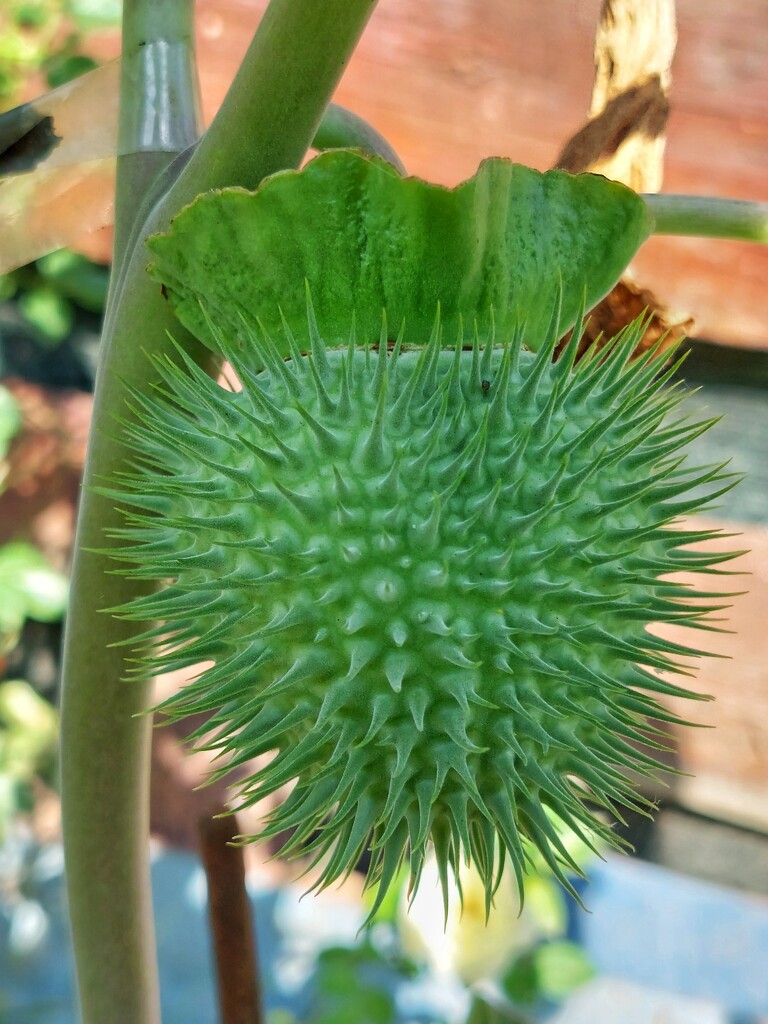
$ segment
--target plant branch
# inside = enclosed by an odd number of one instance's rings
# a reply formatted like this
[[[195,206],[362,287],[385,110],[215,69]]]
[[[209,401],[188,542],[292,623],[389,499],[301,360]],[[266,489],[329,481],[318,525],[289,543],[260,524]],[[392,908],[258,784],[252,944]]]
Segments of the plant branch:
[[[355,113],[335,104],[330,104],[324,114],[311,146],[319,151],[341,148],[357,148],[367,154],[380,157],[394,166],[402,176],[406,171],[396,152],[386,139],[382,136],[364,119]]]
[[[678,235],[730,239],[768,244],[768,203],[763,203],[714,197],[665,194],[643,194],[643,198],[654,221],[653,234]]]
[[[235,816],[205,816],[199,822],[201,856],[206,873],[208,896],[208,911],[218,985],[220,1024],[264,1024],[263,995],[260,982],[258,956],[251,907],[247,890],[244,854],[242,846],[230,845],[231,838],[238,833]],[[226,808],[221,808],[221,815],[226,815]]]
[[[266,175],[284,168],[298,166],[313,138],[336,85],[357,42],[376,4],[374,0],[272,0],[266,11],[244,61],[218,113],[171,193],[174,199],[185,197],[188,202],[201,191],[235,184],[254,189]]]
[[[147,707],[149,683],[124,683],[125,652],[106,645],[129,639],[132,631],[113,618],[100,615],[100,608],[130,598],[132,590],[115,577],[106,578],[103,558],[82,549],[103,544],[102,517],[109,518],[103,503],[89,493],[82,499],[65,649],[62,712],[62,777],[63,825],[69,902],[82,1020],[154,1024],[160,1017],[147,846],[149,801],[150,718],[133,719]],[[140,198],[158,172],[176,155],[153,145],[141,150],[141,131],[146,122],[148,56],[164,47],[186,49],[188,75],[175,98],[166,77],[154,97],[158,109],[174,110],[194,79],[194,55],[190,53],[194,3],[190,0],[156,3],[151,0],[126,0],[123,15],[124,58],[121,79],[120,146],[139,151],[119,159],[116,201],[116,237],[109,311],[114,308],[115,292]],[[117,384],[108,337],[104,337],[88,456],[91,472],[105,472],[114,461],[115,443],[110,437],[115,427],[104,410],[115,410]]]
[[[117,280],[121,262],[129,247],[129,239],[152,183],[179,153],[194,143],[201,131],[201,110],[194,47],[194,6],[185,0],[168,0],[147,4],[127,0],[124,11],[120,79],[121,100],[119,120],[113,280]]]
[[[272,0],[231,90],[217,118],[169,192],[158,202],[135,244],[132,239],[107,309],[78,528],[64,655],[62,722],[62,795],[70,909],[83,1024],[157,1024],[160,1018],[147,860],[150,717],[145,713],[151,699],[149,683],[124,682],[136,627],[101,611],[124,603],[142,592],[142,582],[109,573],[114,563],[100,551],[106,531],[123,525],[110,500],[94,491],[93,486],[118,472],[125,454],[117,439],[115,417],[125,414],[125,384],[146,390],[152,370],[143,350],[172,352],[167,331],[202,363],[212,360],[180,326],[144,269],[149,259],[143,238],[167,227],[171,217],[200,191],[235,184],[254,188],[267,173],[299,165],[357,40],[375,6],[375,0]],[[189,6],[188,0],[126,0],[124,22],[129,39],[164,29],[163,11]],[[131,201],[122,194],[117,205]]]

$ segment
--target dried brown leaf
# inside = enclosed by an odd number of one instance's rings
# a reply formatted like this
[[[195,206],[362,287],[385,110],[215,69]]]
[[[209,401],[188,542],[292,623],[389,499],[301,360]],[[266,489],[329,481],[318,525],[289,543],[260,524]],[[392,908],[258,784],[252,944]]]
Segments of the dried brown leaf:
[[[648,314],[649,320],[642,338],[635,352],[637,357],[666,335],[664,347],[668,347],[675,341],[691,332],[695,321],[687,314],[671,310],[657,299],[651,291],[635,283],[629,274],[624,276],[604,300],[590,312],[584,335],[579,346],[579,356],[592,344],[598,345],[613,337],[625,326],[644,313]],[[560,344],[558,352],[571,336],[570,331]]]
[[[573,173],[589,171],[620,181],[639,192],[659,191],[662,179],[665,129],[669,111],[668,96],[676,38],[674,0],[604,0],[595,43],[595,77],[589,119],[565,145],[556,165]],[[635,283],[627,274],[591,314],[583,345],[612,335],[645,310],[650,313],[649,325],[637,353],[644,350],[666,334],[669,345],[694,326],[690,315],[672,312],[648,289]]]

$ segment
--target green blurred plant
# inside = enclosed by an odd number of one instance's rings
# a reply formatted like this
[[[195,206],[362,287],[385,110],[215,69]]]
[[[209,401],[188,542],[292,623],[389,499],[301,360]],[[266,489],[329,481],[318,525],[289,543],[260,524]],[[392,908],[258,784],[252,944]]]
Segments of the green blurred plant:
[[[355,947],[334,947],[323,950],[318,958],[313,1008],[305,1024],[395,1024],[396,1010],[392,986],[394,980],[412,976],[415,969],[411,963],[395,953],[385,953],[372,942],[370,934],[366,935]]]
[[[593,977],[596,973],[583,948],[575,942],[562,939],[544,943],[517,959],[503,979],[502,986],[504,991],[515,1004],[534,1005],[543,999],[552,1002],[560,1002]]]
[[[52,569],[41,553],[31,544],[24,542],[11,542],[0,547],[0,654],[7,654],[16,644],[24,621],[29,618],[48,623],[58,621],[63,615],[66,608],[68,585],[66,576]]]
[[[86,30],[118,21],[122,5],[120,0],[5,0],[0,15],[0,109],[19,103],[25,81],[32,74],[42,70],[48,87],[54,88],[97,66],[97,62],[84,52]]]
[[[21,418],[17,403],[8,389],[0,384],[0,493],[2,492],[4,481],[7,474],[7,465],[6,458],[11,440],[17,433],[21,424]]]
[[[49,786],[53,786],[55,782],[58,741],[58,715],[54,708],[24,680],[9,680],[0,684],[0,844],[11,822],[20,813],[32,811],[34,804],[35,780],[39,779]]]
[[[0,9],[0,111],[22,101],[24,86],[32,75],[42,72],[47,87],[56,88],[97,66],[97,61],[87,54],[86,32],[90,29],[116,23],[121,15],[121,0],[5,0]],[[61,250],[0,278],[0,301],[15,300],[23,322],[27,325],[34,340],[44,348],[55,348],[71,333],[78,311],[103,313],[108,284],[109,269],[68,250]]]
[[[96,61],[85,53],[85,30],[120,19],[120,0],[5,0],[0,11],[0,110],[20,102],[25,84],[31,75],[42,72],[48,87],[55,88],[96,66]],[[80,255],[63,249],[0,278],[0,301],[14,300],[34,339],[45,348],[55,347],[69,335],[79,309],[101,314],[106,297],[109,271]],[[52,706],[23,679],[0,683],[0,838],[16,812],[31,809],[35,776],[52,785],[57,746],[58,717]],[[33,544],[20,541],[0,545],[0,657],[14,650],[26,619],[49,623],[60,620],[66,608],[68,581],[64,574],[53,569]],[[8,471],[8,449],[21,424],[19,409],[10,391],[0,385],[0,494]]]
[[[109,268],[70,250],[62,249],[0,278],[0,300],[15,300],[23,320],[30,329],[35,340],[44,348],[54,348],[70,335],[79,311],[103,314],[109,282]]]
[[[63,574],[52,569],[40,552],[31,544],[24,542],[11,542],[0,547],[0,655],[7,654],[16,644],[24,622],[28,617],[44,622],[54,622],[61,618],[66,608],[68,581]],[[7,474],[6,458],[11,441],[18,431],[21,422],[17,404],[8,389],[0,386],[0,494]]]
[[[25,680],[8,680],[0,684],[0,844],[10,822],[17,813],[30,810],[33,804],[34,778],[40,778],[49,785],[53,785],[58,745],[58,714]],[[66,607],[67,579],[49,566],[39,551],[29,544],[18,542],[0,546],[0,656],[6,654],[15,646],[25,619],[30,617],[49,622],[61,618]],[[0,385],[0,494],[7,474],[7,455],[11,441],[20,428],[21,418],[17,403],[8,389]]]

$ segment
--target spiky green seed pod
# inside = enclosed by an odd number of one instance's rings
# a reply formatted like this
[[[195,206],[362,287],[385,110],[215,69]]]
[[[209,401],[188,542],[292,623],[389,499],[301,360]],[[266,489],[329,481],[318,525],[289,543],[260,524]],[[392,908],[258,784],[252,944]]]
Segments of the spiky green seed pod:
[[[730,485],[720,467],[682,468],[680,450],[708,424],[666,419],[682,396],[656,380],[661,368],[652,354],[628,364],[642,327],[634,324],[605,354],[573,364],[575,342],[559,361],[552,362],[555,333],[537,356],[527,352],[520,336],[499,347],[443,349],[437,326],[427,346],[326,350],[310,315],[311,354],[283,360],[270,340],[247,331],[237,344],[218,339],[243,388],[226,392],[194,366],[159,365],[164,382],[156,397],[133,395],[138,422],[124,428],[137,457],[136,470],[121,477],[115,493],[130,509],[117,557],[134,564],[127,573],[168,584],[119,611],[131,619],[162,622],[144,634],[152,671],[212,663],[162,708],[171,715],[208,714],[195,739],[226,756],[226,770],[274,750],[276,756],[241,785],[240,800],[246,806],[294,781],[293,790],[267,822],[266,835],[294,829],[287,850],[316,854],[322,886],[344,875],[370,850],[369,880],[383,896],[405,858],[416,885],[431,840],[442,872],[469,856],[479,867],[489,898],[501,865],[509,856],[522,891],[527,842],[533,843],[564,882],[563,868],[575,869],[551,821],[552,811],[579,835],[613,836],[591,808],[644,808],[626,773],[654,774],[659,733],[645,719],[675,721],[653,695],[694,696],[660,677],[693,651],[647,631],[652,622],[704,625],[712,598],[669,580],[668,574],[711,566],[723,557],[689,549],[712,533],[669,528]]]

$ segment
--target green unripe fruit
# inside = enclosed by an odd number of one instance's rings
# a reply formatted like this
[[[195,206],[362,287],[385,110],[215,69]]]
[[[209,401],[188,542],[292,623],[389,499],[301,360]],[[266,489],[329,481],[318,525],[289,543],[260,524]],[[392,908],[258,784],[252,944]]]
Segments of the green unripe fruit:
[[[194,367],[160,366],[165,383],[156,399],[134,395],[139,421],[125,428],[139,461],[119,482],[118,498],[132,507],[117,556],[136,565],[125,571],[169,584],[121,610],[128,618],[163,621],[144,635],[152,671],[214,663],[162,707],[171,715],[210,714],[195,739],[226,754],[225,770],[272,750],[277,755],[242,785],[241,802],[247,805],[295,780],[295,787],[267,823],[267,835],[294,828],[289,851],[311,850],[322,863],[321,885],[347,873],[366,850],[371,852],[369,879],[383,895],[405,857],[416,884],[431,839],[442,871],[470,855],[481,871],[489,897],[505,857],[510,857],[521,887],[528,841],[536,845],[561,879],[570,862],[550,818],[553,812],[576,832],[613,838],[610,830],[587,806],[643,808],[626,771],[654,774],[659,733],[645,719],[676,720],[651,694],[692,695],[657,676],[693,652],[647,631],[654,622],[702,624],[712,607],[667,574],[710,566],[724,557],[691,551],[689,545],[712,534],[668,527],[710,498],[724,476],[721,467],[685,471],[678,450],[706,425],[664,421],[680,394],[654,383],[660,367],[653,355],[628,365],[642,326],[634,325],[605,353],[572,365],[576,342],[554,363],[551,343],[534,357],[517,337],[502,347],[441,349],[439,327],[426,347],[325,350],[310,315],[311,354],[283,361],[270,341],[246,332],[236,345],[219,340],[243,388],[227,392]]]

